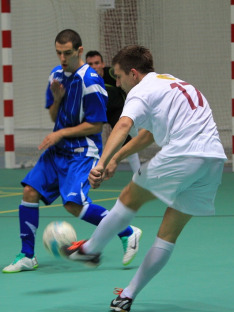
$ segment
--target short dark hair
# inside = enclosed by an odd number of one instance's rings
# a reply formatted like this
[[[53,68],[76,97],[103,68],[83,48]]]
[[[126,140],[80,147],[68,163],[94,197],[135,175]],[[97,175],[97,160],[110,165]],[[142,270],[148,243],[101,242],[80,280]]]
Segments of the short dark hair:
[[[103,58],[100,52],[96,50],[91,50],[87,52],[85,58],[86,56],[86,61],[88,57],[100,56],[102,62],[103,62]]]
[[[153,72],[154,70],[153,63],[153,59],[152,55],[148,49],[142,46],[138,45],[129,45],[120,50],[114,57],[112,61],[112,65],[115,66],[113,65],[119,64],[120,68],[127,74],[129,74],[129,73],[133,68],[144,74],[146,73]]]
[[[71,29],[66,29],[58,33],[55,39],[55,45],[56,43],[57,42],[61,44],[65,44],[69,42],[72,42],[72,45],[75,50],[82,46],[82,41],[80,36],[78,33]]]

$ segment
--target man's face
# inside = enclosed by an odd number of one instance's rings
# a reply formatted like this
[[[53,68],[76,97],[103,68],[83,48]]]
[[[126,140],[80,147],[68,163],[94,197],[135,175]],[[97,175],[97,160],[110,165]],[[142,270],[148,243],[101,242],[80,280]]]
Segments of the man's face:
[[[72,72],[76,71],[79,66],[79,57],[78,59],[79,53],[79,49],[77,50],[74,49],[72,45],[72,42],[69,42],[65,44],[61,44],[57,42],[56,42],[55,46],[56,48],[56,52],[59,59],[62,67],[64,71],[74,73]]]
[[[129,74],[127,74],[120,68],[119,64],[115,64],[117,65],[114,65],[114,72],[116,76],[116,86],[119,87],[120,87],[127,93],[137,84],[135,80],[132,71],[131,73],[131,70]]]
[[[104,62],[102,62],[101,57],[98,55],[96,55],[92,57],[87,57],[86,61],[88,65],[89,64],[102,78],[104,73],[103,70],[103,69],[105,66]]]

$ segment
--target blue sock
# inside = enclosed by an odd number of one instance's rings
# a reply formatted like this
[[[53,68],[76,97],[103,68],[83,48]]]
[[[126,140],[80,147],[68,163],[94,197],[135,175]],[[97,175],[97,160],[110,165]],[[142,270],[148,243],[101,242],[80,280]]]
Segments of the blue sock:
[[[22,242],[22,247],[21,252],[25,254],[26,256],[27,257],[32,258],[34,255],[34,251],[35,241],[36,231],[38,227],[39,221],[39,204],[33,203],[27,203],[23,201],[19,207],[19,211],[20,231],[20,235]]]
[[[91,203],[88,205],[83,207],[83,209],[80,218],[85,221],[95,225],[97,226],[101,221],[109,212],[108,210],[101,206]],[[125,230],[118,234],[119,237],[130,236],[133,232],[131,226],[128,226]]]

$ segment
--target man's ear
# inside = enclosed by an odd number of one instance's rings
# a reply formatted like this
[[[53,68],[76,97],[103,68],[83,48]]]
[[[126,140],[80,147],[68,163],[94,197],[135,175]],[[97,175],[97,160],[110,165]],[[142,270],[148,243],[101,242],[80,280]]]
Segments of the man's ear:
[[[138,77],[138,71],[135,69],[133,68],[129,71],[131,72],[134,79],[137,79]]]
[[[78,48],[77,53],[78,51],[78,56],[83,54],[83,50],[84,50],[82,46]]]

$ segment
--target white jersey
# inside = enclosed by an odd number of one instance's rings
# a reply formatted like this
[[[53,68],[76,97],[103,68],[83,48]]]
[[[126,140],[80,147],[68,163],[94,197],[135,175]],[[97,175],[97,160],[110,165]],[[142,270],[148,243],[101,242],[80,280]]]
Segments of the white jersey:
[[[126,116],[133,119],[135,129],[143,128],[149,131],[153,134],[156,143],[162,148],[160,152],[162,155],[170,157],[179,156],[188,156],[211,157],[226,159],[223,147],[220,140],[216,124],[213,119],[212,112],[206,99],[201,92],[189,84],[168,74],[162,75],[152,72],[144,77],[128,94],[121,117]]]

